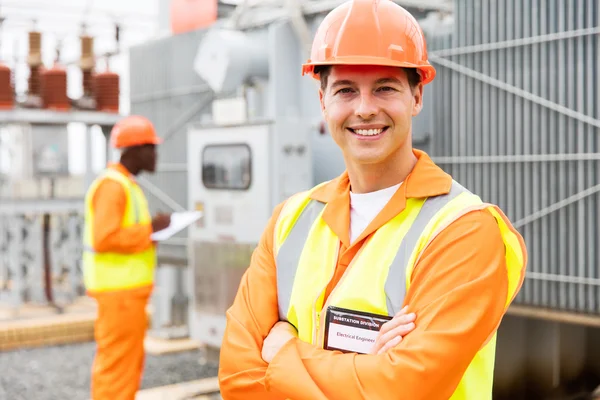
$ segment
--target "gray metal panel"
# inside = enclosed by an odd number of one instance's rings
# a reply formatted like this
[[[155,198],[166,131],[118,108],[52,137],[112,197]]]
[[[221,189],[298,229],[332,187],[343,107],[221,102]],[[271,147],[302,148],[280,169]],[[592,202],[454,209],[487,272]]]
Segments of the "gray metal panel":
[[[212,95],[207,86],[193,69],[193,62],[204,31],[195,31],[188,33],[172,36],[133,47],[130,52],[131,84],[130,82],[131,114],[140,114],[146,116],[154,123],[159,135],[166,139],[159,149],[159,168],[154,175],[144,174],[144,178],[183,207],[187,209],[187,174],[186,129],[187,123],[200,121],[202,113],[210,113],[210,101]],[[185,245],[186,231],[176,235],[172,244],[160,244],[159,256],[185,261],[187,254]],[[146,190],[151,211],[171,211],[170,206]]]
[[[600,314],[600,270],[597,265],[599,240],[600,213],[598,209],[600,166],[599,158],[600,108],[598,71],[600,67],[600,3],[596,0],[578,0],[567,2],[559,0],[456,0],[454,28],[452,34],[426,30],[429,48],[438,76],[432,84],[433,96],[425,98],[426,106],[434,109],[432,157],[457,180],[486,200],[500,205],[525,237],[529,254],[529,272],[523,289],[516,299],[517,303]]]
[[[598,210],[600,166],[598,133],[600,129],[600,80],[597,73],[600,67],[600,3],[596,0],[494,0],[456,0],[453,25],[430,19],[424,21],[430,54],[438,72],[437,78],[425,92],[425,111],[415,122],[415,137],[431,130],[430,141],[421,145],[457,180],[486,200],[500,205],[526,238],[529,254],[529,273],[524,287],[517,299],[517,303],[597,313],[600,303],[600,278],[597,249],[600,245],[600,214]],[[202,32],[192,32],[136,47],[131,52],[132,81],[131,86],[132,112],[149,116],[162,134],[188,110],[198,121],[201,101],[211,99],[192,66]],[[322,136],[317,133],[321,119],[316,90],[309,78],[300,76],[299,65],[307,56],[296,57],[301,49],[290,27],[279,21],[274,45],[288,47],[279,56],[272,55],[269,81],[264,84],[268,117],[281,119],[278,131],[284,134],[277,145],[294,144],[288,127],[296,121],[304,122],[310,135],[314,183],[333,177],[343,169],[341,154],[329,135]],[[185,174],[185,137],[179,129],[160,150],[160,162],[168,166],[149,179],[179,203],[185,205],[187,194]],[[323,15],[308,20],[312,34]],[[151,198],[151,209],[167,208],[163,203]],[[289,89],[283,93],[282,81],[287,81]]]

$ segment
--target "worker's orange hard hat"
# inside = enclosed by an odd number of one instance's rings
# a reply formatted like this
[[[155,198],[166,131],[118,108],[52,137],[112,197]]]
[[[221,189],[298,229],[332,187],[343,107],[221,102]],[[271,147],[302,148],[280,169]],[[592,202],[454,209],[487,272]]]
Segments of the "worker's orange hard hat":
[[[311,58],[303,65],[302,74],[311,74],[318,79],[314,71],[315,66],[324,65],[371,65],[416,68],[420,74],[422,83],[427,84],[433,80],[436,73],[434,68],[428,61],[425,37],[421,28],[415,18],[401,6],[389,0],[350,0],[333,9],[324,19],[317,30],[312,47]]]
[[[111,146],[114,148],[123,148],[148,144],[158,144],[162,143],[162,139],[157,135],[153,125],[148,119],[142,116],[133,115],[135,116],[129,116],[118,122],[113,128],[111,132]]]

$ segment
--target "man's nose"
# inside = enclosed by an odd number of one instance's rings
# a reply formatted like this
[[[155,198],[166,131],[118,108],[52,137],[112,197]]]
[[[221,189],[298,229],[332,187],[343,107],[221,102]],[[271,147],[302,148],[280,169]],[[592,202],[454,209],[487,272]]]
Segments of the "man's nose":
[[[378,114],[378,107],[374,98],[371,93],[361,93],[358,106],[355,111],[355,115],[363,119],[369,119]]]

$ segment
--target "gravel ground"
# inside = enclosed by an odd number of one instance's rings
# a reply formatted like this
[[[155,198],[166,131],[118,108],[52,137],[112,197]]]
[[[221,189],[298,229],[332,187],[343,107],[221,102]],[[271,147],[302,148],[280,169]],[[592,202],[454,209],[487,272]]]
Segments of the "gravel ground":
[[[0,400],[7,400],[84,400],[89,399],[89,393],[90,371],[95,351],[95,343],[81,344],[14,351],[0,354]],[[212,364],[200,365],[198,351],[180,353],[155,356],[147,354],[142,385],[143,389],[199,379],[217,375],[217,365]]]

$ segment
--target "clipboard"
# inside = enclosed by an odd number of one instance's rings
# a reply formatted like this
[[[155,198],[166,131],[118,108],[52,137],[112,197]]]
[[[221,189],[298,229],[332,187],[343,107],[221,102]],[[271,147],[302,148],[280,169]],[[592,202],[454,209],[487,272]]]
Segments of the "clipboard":
[[[202,217],[203,213],[200,211],[190,211],[188,212],[177,212],[171,214],[171,218],[170,225],[166,228],[156,232],[152,233],[151,240],[158,242],[166,240],[170,238],[177,233],[186,228]]]

